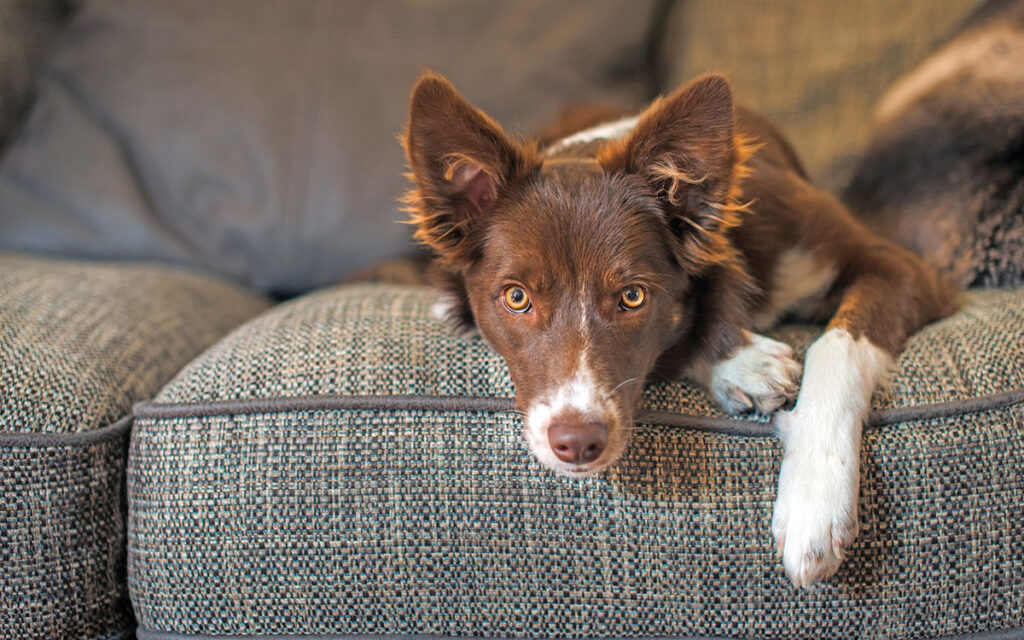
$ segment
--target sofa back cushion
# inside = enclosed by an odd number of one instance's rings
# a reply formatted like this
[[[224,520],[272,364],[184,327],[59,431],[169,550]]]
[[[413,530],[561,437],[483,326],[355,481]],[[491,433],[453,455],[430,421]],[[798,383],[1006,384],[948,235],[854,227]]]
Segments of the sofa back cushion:
[[[466,0],[387,0],[376,2],[245,0],[108,0],[87,3],[60,44],[40,85],[38,102],[0,169],[0,246],[90,257],[155,259],[203,267],[270,292],[293,293],[328,283],[380,257],[406,250],[412,245],[394,200],[405,187],[403,154],[396,140],[406,118],[409,89],[418,75],[429,67],[448,76],[468,97],[514,131],[533,132],[568,102],[611,100],[629,108],[643,100],[649,82],[640,68],[653,0],[636,3],[584,0],[483,3]]]

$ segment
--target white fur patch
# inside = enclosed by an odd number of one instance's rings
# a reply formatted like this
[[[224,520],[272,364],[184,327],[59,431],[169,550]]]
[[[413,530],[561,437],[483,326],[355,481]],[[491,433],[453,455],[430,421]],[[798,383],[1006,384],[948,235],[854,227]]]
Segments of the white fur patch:
[[[834,574],[858,531],[859,459],[862,426],[869,411],[872,394],[894,363],[893,357],[863,337],[856,340],[844,329],[829,329],[811,346],[805,359],[802,387],[794,410],[776,415],[776,423],[784,450],[772,525],[772,531],[787,574],[796,586],[804,587]]]
[[[585,336],[589,334],[590,330],[587,309],[587,303],[588,295],[585,286],[579,297],[580,310],[580,314],[579,318],[581,331]]]
[[[838,273],[835,263],[824,263],[806,250],[794,249],[781,255],[775,268],[772,281],[773,285],[766,302],[754,315],[753,324],[755,328],[762,329],[772,326],[777,320],[780,314],[787,311],[801,312],[804,308],[820,301],[832,286]]]
[[[441,294],[438,299],[430,305],[430,315],[437,320],[447,323],[455,334],[463,338],[479,338],[489,345],[489,342],[484,338],[475,325],[467,326],[461,325],[455,315],[455,311],[459,303],[450,296]]]
[[[450,296],[442,295],[430,306],[430,315],[434,318],[438,320],[446,321],[450,318],[455,307],[456,303]]]
[[[545,466],[555,471],[577,475],[589,475],[602,467],[601,458],[589,465],[579,466],[561,461],[554,453],[548,440],[548,429],[553,420],[565,413],[573,411],[608,423],[610,436],[615,432],[618,421],[617,411],[612,401],[596,381],[589,367],[585,351],[581,353],[579,366],[573,377],[530,406],[525,417],[526,440],[534,456]],[[610,442],[606,454],[613,449]],[[608,460],[608,454],[601,457]]]
[[[796,396],[799,384],[801,367],[793,358],[793,350],[789,345],[749,332],[745,332],[748,344],[736,350],[733,355],[714,364],[710,369],[698,377],[698,381],[706,386],[726,412],[733,414],[753,410],[769,414]]]
[[[632,131],[641,117],[637,115],[606,123],[578,132],[561,140],[550,147],[546,152],[548,156],[558,151],[575,145],[588,143],[598,140],[614,140],[624,137]]]

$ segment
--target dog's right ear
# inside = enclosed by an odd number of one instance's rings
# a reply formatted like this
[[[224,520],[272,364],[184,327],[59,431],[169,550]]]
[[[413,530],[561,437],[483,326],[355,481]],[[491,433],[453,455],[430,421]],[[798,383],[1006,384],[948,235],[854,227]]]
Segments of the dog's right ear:
[[[744,163],[756,147],[753,142],[735,131],[732,92],[726,78],[710,74],[701,77],[652,104],[641,116],[633,131],[625,138],[605,145],[597,158],[609,173],[624,172],[640,176],[651,185],[661,201],[671,230],[680,241],[678,254],[683,262],[700,269],[733,254],[728,244],[728,231],[738,224],[747,204],[739,202],[741,181],[749,173]]]
[[[465,100],[446,79],[437,74],[427,73],[415,85],[412,95],[409,121],[404,138],[404,146],[415,185],[406,198],[412,224],[416,225],[416,238],[434,249],[442,258],[451,263],[470,258],[473,248],[467,240],[477,224],[488,214],[501,193],[514,181],[526,175],[537,165],[532,148],[526,148],[509,138],[493,120]]]

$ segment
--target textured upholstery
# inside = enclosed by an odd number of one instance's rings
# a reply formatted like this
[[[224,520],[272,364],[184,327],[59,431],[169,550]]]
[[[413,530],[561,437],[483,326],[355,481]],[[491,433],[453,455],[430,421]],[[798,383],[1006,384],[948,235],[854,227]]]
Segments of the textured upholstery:
[[[917,335],[897,367],[890,394],[880,394],[863,443],[861,534],[838,577],[808,592],[793,590],[776,561],[769,526],[781,448],[766,424],[721,417],[701,393],[680,382],[653,386],[629,451],[619,465],[592,479],[564,479],[541,468],[528,453],[509,399],[512,389],[503,362],[478,340],[456,337],[428,313],[434,296],[428,289],[360,286],[325,291],[290,302],[242,326],[183,370],[152,402],[137,407],[129,466],[129,585],[141,630],[204,635],[420,633],[493,636],[703,636],[815,638],[918,638],[1024,626],[1024,552],[1019,542],[1024,534],[1024,382],[1020,368],[1024,291],[991,291],[967,295],[961,312]],[[806,346],[817,329],[785,328],[780,334]]]
[[[0,252],[0,381],[5,393],[0,409],[0,432],[49,433],[85,432],[107,425],[127,414],[134,402],[150,397],[184,365],[228,330],[268,306],[265,299],[220,282],[189,273],[151,266],[70,262]]]
[[[173,403],[332,394],[349,395],[414,395],[511,397],[514,391],[502,358],[477,339],[463,339],[431,316],[429,309],[436,295],[428,289],[358,286],[345,289],[327,289],[279,306],[212,347],[201,359],[191,363],[157,395],[156,402]],[[876,396],[875,408],[898,407],[966,399],[1024,387],[1024,369],[1007,363],[1024,361],[1024,342],[1020,328],[1024,325],[1024,292],[1010,290],[967,293],[961,313],[919,331],[902,355],[889,392]],[[650,385],[646,392],[648,408],[723,416],[707,395],[684,381]],[[786,325],[771,333],[802,352],[821,331],[819,326]]]
[[[0,638],[108,638],[120,633],[127,635],[133,625],[124,579],[125,509],[123,504],[125,455],[130,418],[118,424],[88,433],[88,437],[65,435],[33,440],[25,434],[0,434],[0,494],[3,498],[0,520],[3,541],[0,550]]]
[[[192,274],[140,265],[65,262],[0,253],[0,495],[4,500],[0,513],[0,638],[104,638],[130,632],[132,623],[124,578],[125,517],[124,488],[126,449],[132,403],[152,396],[179,368],[225,332],[267,306],[264,298]]]

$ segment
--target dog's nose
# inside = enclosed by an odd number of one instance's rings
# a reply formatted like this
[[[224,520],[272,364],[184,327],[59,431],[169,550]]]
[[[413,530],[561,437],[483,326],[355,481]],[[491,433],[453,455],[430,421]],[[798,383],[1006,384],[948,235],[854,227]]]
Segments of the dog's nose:
[[[603,451],[607,443],[608,428],[604,422],[558,422],[551,424],[548,430],[548,437],[549,443],[556,456],[564,462],[578,464],[591,462],[597,459]]]

